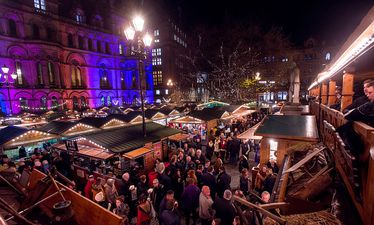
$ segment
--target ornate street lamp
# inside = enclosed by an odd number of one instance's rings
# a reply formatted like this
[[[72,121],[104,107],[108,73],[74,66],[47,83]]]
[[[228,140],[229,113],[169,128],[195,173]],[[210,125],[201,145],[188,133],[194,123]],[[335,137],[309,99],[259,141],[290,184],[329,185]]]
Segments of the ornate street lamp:
[[[132,54],[137,58],[139,63],[138,65],[140,84],[141,109],[142,111],[142,127],[143,135],[145,138],[146,134],[145,113],[144,106],[144,90],[145,86],[144,61],[147,57],[146,47],[150,47],[152,41],[152,37],[147,33],[143,31],[144,25],[144,19],[139,16],[137,16],[132,20],[132,24],[124,30],[125,35],[128,40],[136,44],[136,48],[131,49]]]
[[[6,88],[7,87],[9,103],[10,103],[10,115],[12,115],[12,105],[10,91],[10,84],[15,83],[16,78],[17,80],[17,75],[16,73],[12,73],[10,76],[11,76],[12,80],[9,79],[9,75],[8,76],[9,71],[9,67],[8,67],[4,64],[1,68],[3,74],[0,74],[0,79],[2,75],[3,75],[4,79],[4,81],[0,81],[0,84],[5,84]]]

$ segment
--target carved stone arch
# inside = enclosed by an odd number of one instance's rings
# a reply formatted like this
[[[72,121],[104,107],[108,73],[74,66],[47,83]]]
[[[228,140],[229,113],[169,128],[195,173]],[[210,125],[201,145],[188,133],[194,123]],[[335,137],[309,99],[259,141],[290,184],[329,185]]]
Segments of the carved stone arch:
[[[97,62],[97,67],[101,68],[103,64],[107,69],[113,68],[113,66],[110,58],[102,57],[98,59]]]
[[[56,97],[58,100],[62,99],[62,94],[61,93],[56,91],[51,91],[53,92],[49,92],[48,95],[48,99],[52,99],[52,97]]]
[[[4,15],[5,18],[14,20],[16,22],[23,22],[23,17],[20,15],[12,11],[7,11]]]
[[[114,92],[110,91],[101,91],[100,93],[99,91],[98,97],[105,96],[105,97],[110,96],[112,98],[114,98],[116,96]]]
[[[32,99],[32,94],[28,92],[24,91],[20,91],[22,92],[18,92],[14,95],[14,99],[18,99],[17,100],[22,97],[26,98],[27,99]]]
[[[24,48],[24,47],[17,45],[11,45],[13,46],[9,46],[7,50],[9,56],[11,56],[13,58],[27,58],[29,54],[28,53],[27,49]]]
[[[83,96],[87,98],[89,97],[89,94],[85,91],[74,91],[68,94],[69,98],[77,97],[80,98],[78,97]]]
[[[87,64],[87,63],[83,55],[79,53],[73,52],[72,52],[67,56],[66,61],[66,63],[70,64],[72,61],[76,61],[78,62],[80,66],[86,66]]]
[[[36,98],[37,100],[44,96],[47,97],[48,100],[48,92],[46,91],[37,91],[36,94],[35,92],[33,96],[35,100]]]

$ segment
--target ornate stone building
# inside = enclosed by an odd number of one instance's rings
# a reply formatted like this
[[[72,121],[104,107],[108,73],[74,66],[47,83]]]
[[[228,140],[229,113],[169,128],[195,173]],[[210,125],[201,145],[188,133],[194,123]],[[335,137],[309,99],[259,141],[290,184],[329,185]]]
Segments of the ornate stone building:
[[[5,113],[18,113],[22,111],[29,111],[33,112],[64,108],[73,109],[96,108],[96,107],[137,103],[140,99],[139,84],[138,61],[131,54],[131,44],[126,42],[123,29],[128,21],[127,15],[123,7],[123,1],[104,0],[5,0],[0,3],[0,65],[9,67],[9,85],[3,84],[0,89],[0,101],[1,111]],[[147,85],[146,100],[149,104],[153,102],[153,83],[151,57],[145,62],[145,76]],[[19,76],[13,81],[10,76],[13,72]],[[5,82],[4,75],[1,71],[0,81]]]

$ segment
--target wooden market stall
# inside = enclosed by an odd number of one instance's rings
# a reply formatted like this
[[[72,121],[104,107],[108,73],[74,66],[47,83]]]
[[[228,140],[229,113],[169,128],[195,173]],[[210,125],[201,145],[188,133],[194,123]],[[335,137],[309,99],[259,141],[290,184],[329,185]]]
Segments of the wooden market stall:
[[[287,153],[287,149],[295,145],[303,143],[318,143],[318,133],[316,121],[315,116],[307,116],[285,115],[271,115],[266,117],[261,124],[257,129],[254,134],[256,136],[262,136],[260,156],[260,164],[265,165],[271,158],[275,158],[278,163],[282,162],[284,157]]]
[[[22,146],[26,148],[30,148],[30,152],[36,146],[41,147],[44,142],[59,138],[57,135],[48,133],[33,129],[29,129],[21,127],[13,126],[9,126],[0,130],[0,151],[8,155],[9,158],[18,157],[18,148]]]
[[[201,110],[195,110],[189,113],[189,114],[173,120],[169,122],[171,123],[182,129],[186,127],[190,130],[198,130],[202,133],[209,133],[210,129],[211,129],[217,126],[219,121],[221,120],[230,119],[230,114],[226,111],[221,109],[213,108],[205,108]]]
[[[181,132],[180,130],[175,129],[160,125],[160,124],[150,122],[146,124],[146,137],[143,136],[142,131],[142,124],[140,124],[112,129],[105,130],[101,132],[81,135],[78,139],[84,139],[90,143],[100,148],[107,150],[112,154],[124,156],[121,163],[121,169],[129,171],[136,160],[139,167],[146,170],[150,169],[153,165],[154,160],[157,158],[164,159],[167,155],[167,151],[168,147],[167,142],[168,137]],[[147,149],[151,151],[143,151]],[[78,152],[80,151],[78,146]]]

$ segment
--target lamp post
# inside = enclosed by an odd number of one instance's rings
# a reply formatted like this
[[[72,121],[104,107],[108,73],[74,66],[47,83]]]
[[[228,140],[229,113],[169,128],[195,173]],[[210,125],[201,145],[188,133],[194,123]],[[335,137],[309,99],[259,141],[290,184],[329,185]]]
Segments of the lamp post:
[[[256,79],[256,86],[257,88],[257,84],[261,79],[260,72],[256,72],[255,81]],[[259,94],[256,89],[256,106],[258,109],[259,105]]]
[[[0,81],[0,84],[5,84],[6,88],[7,87],[9,103],[10,105],[10,114],[8,115],[12,115],[12,105],[10,91],[10,84],[15,82],[15,79],[17,79],[17,74],[15,73],[13,73],[10,75],[12,79],[12,81],[10,81],[8,73],[9,73],[9,67],[8,67],[4,64],[1,68],[1,69],[3,73],[4,81]],[[0,74],[0,78],[1,76],[3,74]]]
[[[147,57],[147,53],[146,48],[150,46],[152,42],[152,37],[147,33],[143,31],[144,23],[144,19],[138,16],[137,16],[132,20],[132,24],[124,30],[125,35],[128,40],[136,44],[136,48],[131,49],[132,55],[133,53],[138,60],[138,65],[140,84],[140,96],[141,100],[142,120],[142,127],[143,135],[145,138],[146,134],[145,114],[144,105],[144,91],[143,89],[145,85],[144,66],[144,61]]]

